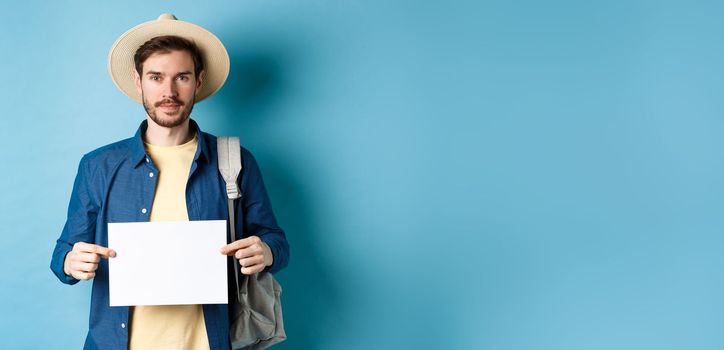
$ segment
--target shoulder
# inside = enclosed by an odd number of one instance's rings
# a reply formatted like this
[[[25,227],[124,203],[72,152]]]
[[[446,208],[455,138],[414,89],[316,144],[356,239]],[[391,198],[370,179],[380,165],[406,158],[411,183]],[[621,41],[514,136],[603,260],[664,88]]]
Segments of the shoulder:
[[[217,146],[218,144],[217,139],[222,136],[218,136],[208,133],[202,131],[201,135],[204,139],[204,143],[208,146],[215,158],[218,154]],[[245,168],[249,164],[256,165],[256,160],[253,155],[251,151],[247,148],[243,146],[243,141],[244,140],[240,140],[240,144],[242,144],[242,146],[240,146],[241,152],[242,163]]]
[[[127,157],[128,154],[131,150],[131,145],[135,138],[128,138],[113,143],[102,146],[87,153],[81,158],[81,165],[92,169],[101,166],[111,164],[116,164],[121,160]]]
[[[216,151],[217,140],[218,138],[216,135],[209,133],[201,131],[199,136],[201,139],[202,137],[205,144],[215,151]]]

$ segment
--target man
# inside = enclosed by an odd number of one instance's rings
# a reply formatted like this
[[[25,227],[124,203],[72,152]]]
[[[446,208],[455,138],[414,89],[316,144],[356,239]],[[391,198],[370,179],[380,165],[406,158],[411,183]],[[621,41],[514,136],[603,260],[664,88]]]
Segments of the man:
[[[108,260],[117,254],[107,247],[107,223],[119,222],[210,220],[229,219],[224,181],[218,171],[215,136],[202,132],[190,115],[195,103],[213,94],[223,85],[229,70],[228,55],[222,43],[212,34],[199,26],[178,20],[173,15],[165,14],[158,19],[135,27],[121,36],[112,47],[109,57],[109,70],[113,80],[122,92],[143,105],[147,115],[134,136],[90,152],[81,159],[70,200],[67,220],[52,256],[51,269],[63,283],[74,284],[81,280],[93,280],[89,329],[84,349],[230,349],[228,305],[182,305],[110,307],[108,291]],[[234,276],[233,268],[239,268],[244,275],[263,271],[276,272],[288,265],[289,249],[284,232],[277,224],[257,163],[248,150],[242,148],[241,199],[236,200],[237,233],[243,233],[244,238],[220,248],[220,253],[238,258],[240,266],[230,263],[229,276]],[[164,271],[148,271],[159,275]]]

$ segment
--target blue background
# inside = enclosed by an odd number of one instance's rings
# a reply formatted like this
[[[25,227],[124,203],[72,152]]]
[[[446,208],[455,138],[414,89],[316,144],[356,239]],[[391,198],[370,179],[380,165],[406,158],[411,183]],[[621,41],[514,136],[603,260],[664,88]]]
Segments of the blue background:
[[[81,348],[87,327],[90,282],[70,287],[57,282],[48,267],[54,243],[62,228],[78,161],[85,152],[132,135],[144,116],[143,109],[117,91],[106,72],[107,51],[121,33],[166,11],[208,28],[224,42],[231,56],[231,75],[222,91],[195,107],[193,115],[206,132],[239,136],[260,162],[279,221],[286,230],[292,249],[291,266],[280,274],[288,339],[278,349],[724,349],[723,219],[724,175],[722,121],[724,4],[713,1],[284,1],[261,1],[156,2],[30,1],[4,3],[0,12],[1,76],[0,235],[0,337],[4,348]]]

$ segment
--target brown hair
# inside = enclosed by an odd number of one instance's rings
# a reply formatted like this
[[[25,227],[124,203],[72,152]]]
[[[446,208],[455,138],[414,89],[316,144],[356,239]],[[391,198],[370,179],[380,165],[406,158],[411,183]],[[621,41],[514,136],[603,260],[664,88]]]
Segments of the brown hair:
[[[199,49],[193,41],[177,36],[168,35],[155,37],[147,41],[137,49],[134,58],[135,68],[139,75],[142,75],[142,66],[147,58],[156,53],[169,53],[174,50],[186,51],[190,54],[194,64],[194,77],[198,79],[200,73],[204,68],[204,63]]]

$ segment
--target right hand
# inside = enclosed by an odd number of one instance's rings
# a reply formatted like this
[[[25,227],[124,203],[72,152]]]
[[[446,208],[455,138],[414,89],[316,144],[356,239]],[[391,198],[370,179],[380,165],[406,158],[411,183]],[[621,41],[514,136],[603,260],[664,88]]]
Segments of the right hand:
[[[64,271],[66,275],[71,276],[79,280],[89,280],[95,277],[95,272],[97,269],[100,258],[108,258],[116,256],[116,252],[108,248],[93,244],[79,242],[74,244],[73,249],[66,255],[64,263]]]

